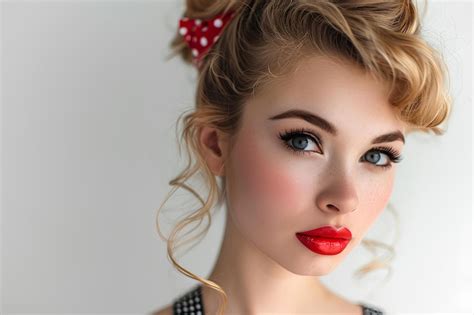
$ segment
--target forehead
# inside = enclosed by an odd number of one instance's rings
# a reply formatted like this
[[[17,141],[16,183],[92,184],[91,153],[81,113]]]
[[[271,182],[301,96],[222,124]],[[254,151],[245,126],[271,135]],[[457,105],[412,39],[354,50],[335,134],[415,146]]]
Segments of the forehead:
[[[346,129],[351,133],[350,127],[356,128],[370,124],[377,133],[398,128],[403,131],[403,124],[395,116],[396,110],[388,101],[388,94],[387,85],[377,80],[355,65],[326,57],[317,56],[304,59],[296,65],[295,69],[285,76],[270,83],[257,93],[252,101],[254,105],[246,109],[248,118],[253,119],[260,119],[265,116],[274,115],[289,109],[296,108],[310,111],[322,116],[342,129]]]

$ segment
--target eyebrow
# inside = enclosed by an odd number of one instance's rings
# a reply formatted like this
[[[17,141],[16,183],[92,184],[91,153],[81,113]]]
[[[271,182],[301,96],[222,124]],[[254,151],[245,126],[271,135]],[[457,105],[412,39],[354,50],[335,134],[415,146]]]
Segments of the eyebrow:
[[[312,113],[305,110],[297,109],[292,109],[268,118],[271,120],[275,120],[287,118],[299,118],[304,120],[318,127],[332,135],[337,136],[338,132],[337,128],[331,123],[325,119],[317,115]],[[374,144],[386,142],[401,141],[405,144],[405,138],[402,132],[398,130],[375,137],[370,144]]]

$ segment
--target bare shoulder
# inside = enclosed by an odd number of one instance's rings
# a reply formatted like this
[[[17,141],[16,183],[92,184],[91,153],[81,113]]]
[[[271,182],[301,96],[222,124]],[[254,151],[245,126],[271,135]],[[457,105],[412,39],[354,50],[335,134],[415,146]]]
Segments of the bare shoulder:
[[[363,315],[363,310],[361,306],[357,304],[347,301],[345,301],[339,305],[338,310],[341,314],[359,315]]]
[[[344,304],[343,305],[343,311],[345,314],[358,315],[363,315],[363,310],[361,305],[360,307],[360,305],[346,300]]]
[[[171,304],[150,314],[148,315],[173,315],[173,309]]]
[[[337,312],[341,314],[359,315],[363,315],[363,311],[362,307],[358,304],[354,303],[350,301],[349,300],[337,295],[333,296]]]

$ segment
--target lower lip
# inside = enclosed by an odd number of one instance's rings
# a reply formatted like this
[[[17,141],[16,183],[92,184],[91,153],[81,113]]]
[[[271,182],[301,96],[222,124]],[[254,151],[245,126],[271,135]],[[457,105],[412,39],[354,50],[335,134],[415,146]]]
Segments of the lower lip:
[[[297,233],[296,235],[300,242],[313,252],[324,255],[336,255],[343,251],[347,245],[351,241],[347,239],[337,239],[333,238],[317,237],[309,236]]]

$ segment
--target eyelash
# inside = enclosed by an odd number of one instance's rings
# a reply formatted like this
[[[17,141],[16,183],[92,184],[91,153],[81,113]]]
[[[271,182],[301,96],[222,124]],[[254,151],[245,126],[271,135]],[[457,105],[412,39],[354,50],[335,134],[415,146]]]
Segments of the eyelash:
[[[311,130],[304,128],[294,128],[284,131],[284,133],[279,133],[279,137],[283,142],[293,153],[298,154],[309,154],[314,151],[308,151],[296,149],[288,143],[288,139],[289,140],[297,136],[303,136],[309,138],[319,147],[320,147],[321,142],[317,136],[315,136]],[[383,169],[387,169],[391,168],[393,163],[399,163],[403,158],[396,150],[390,147],[379,146],[371,149],[367,152],[381,152],[387,155],[391,162],[386,165],[377,165],[370,163],[375,166]]]

